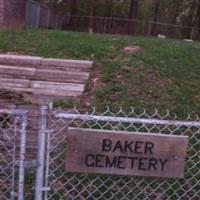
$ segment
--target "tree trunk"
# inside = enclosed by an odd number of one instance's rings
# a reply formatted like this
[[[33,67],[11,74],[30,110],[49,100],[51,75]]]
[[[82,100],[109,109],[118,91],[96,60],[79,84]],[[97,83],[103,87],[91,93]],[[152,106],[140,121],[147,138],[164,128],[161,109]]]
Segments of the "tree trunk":
[[[197,33],[195,39],[199,40],[200,38],[200,2],[199,0],[198,5],[196,17],[196,23],[198,28]]]
[[[128,33],[130,34],[134,34],[136,30],[136,24],[135,20],[137,16],[138,6],[138,4],[139,0],[131,0],[130,10],[129,14],[129,18],[130,20],[128,24]]]
[[[77,11],[77,0],[69,0],[69,4],[68,17],[69,17],[68,20],[68,24],[69,26],[73,26],[73,15],[76,15]]]
[[[72,15],[76,15],[77,11],[77,0],[70,0],[70,14]]]
[[[193,0],[191,5],[190,8],[187,21],[186,22],[186,26],[191,27],[193,26],[194,18],[195,11],[196,5],[196,0]],[[193,31],[193,29],[188,29],[187,31],[186,29],[186,33],[185,37],[189,39],[190,39]]]
[[[50,2],[49,0],[50,6],[54,11],[57,11],[57,1],[55,0],[51,0]]]
[[[3,24],[4,20],[4,13],[5,7],[4,9],[5,5],[4,7],[4,1],[0,1],[0,29],[3,28],[4,22]]]
[[[88,30],[91,35],[93,32],[94,18],[93,20],[94,14],[94,4],[95,4],[94,0],[90,0],[89,3],[89,12],[88,10],[89,14],[89,17]]]
[[[196,16],[197,20],[197,27],[200,28],[200,2],[199,0],[198,8]]]
[[[152,26],[151,35],[155,35],[156,33],[156,28],[157,24],[156,24],[159,20],[159,13],[160,5],[161,1],[160,0],[156,0],[154,12],[154,16],[153,21],[154,22]]]
[[[175,6],[176,6],[174,15],[173,16],[171,20],[171,24],[176,25],[177,23],[177,18],[179,14],[180,10],[180,5],[181,7],[180,2],[177,2]],[[178,29],[174,26],[169,26],[168,29],[168,36],[170,37],[174,37],[175,39],[176,35],[176,29]]]
[[[199,39],[200,41],[200,1],[199,3],[197,15],[198,16],[197,19],[197,23],[198,21],[197,26],[199,29],[197,32],[197,39]]]

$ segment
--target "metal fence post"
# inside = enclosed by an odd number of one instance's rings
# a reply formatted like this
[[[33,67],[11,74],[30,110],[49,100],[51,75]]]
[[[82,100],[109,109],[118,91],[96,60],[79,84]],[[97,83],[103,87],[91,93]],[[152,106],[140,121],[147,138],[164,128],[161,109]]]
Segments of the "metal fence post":
[[[27,119],[27,112],[25,112],[21,114],[22,126],[20,131],[21,133],[21,138],[20,149],[20,153],[19,170],[19,176],[18,193],[18,200],[24,200],[24,184],[25,168],[25,161],[26,145],[26,135]]]
[[[42,200],[43,196],[44,175],[45,165],[45,160],[46,140],[47,124],[47,120],[48,106],[43,106],[45,105],[41,106],[41,112],[40,123],[40,127],[38,139],[38,154],[37,163],[38,165],[36,173],[36,178],[35,195],[35,200]]]

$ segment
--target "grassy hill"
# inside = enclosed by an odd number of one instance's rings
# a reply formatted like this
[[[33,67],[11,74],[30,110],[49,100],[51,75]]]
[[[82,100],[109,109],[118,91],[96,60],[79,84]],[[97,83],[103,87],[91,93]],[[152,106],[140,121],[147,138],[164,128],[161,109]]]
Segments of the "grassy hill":
[[[95,61],[95,66],[90,80],[87,84],[86,92],[78,103],[83,107],[94,106],[101,108],[107,105],[114,107],[120,105],[124,107],[129,106],[150,108],[167,109],[180,113],[184,113],[193,111],[200,112],[200,43],[196,42],[187,42],[175,40],[153,38],[104,35],[90,35],[85,33],[45,30],[34,30],[28,29],[21,31],[0,31],[0,52],[14,52],[24,54],[38,55],[48,57],[70,58],[81,59],[91,59]],[[129,52],[122,50],[128,46],[139,46],[140,50],[136,52]],[[56,102],[60,104],[70,105],[69,99],[68,102]]]

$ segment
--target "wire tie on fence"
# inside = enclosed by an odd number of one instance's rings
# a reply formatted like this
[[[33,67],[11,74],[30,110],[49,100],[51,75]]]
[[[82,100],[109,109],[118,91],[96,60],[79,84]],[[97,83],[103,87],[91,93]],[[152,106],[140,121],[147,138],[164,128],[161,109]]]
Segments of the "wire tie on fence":
[[[52,189],[49,187],[42,187],[41,190],[44,191],[50,191]]]
[[[34,159],[33,160],[25,161],[24,162],[24,167],[27,168],[37,167],[38,165],[37,161]],[[16,161],[16,166],[19,167],[19,160]]]
[[[51,134],[55,132],[55,130],[53,129],[48,129],[45,131],[47,134]]]

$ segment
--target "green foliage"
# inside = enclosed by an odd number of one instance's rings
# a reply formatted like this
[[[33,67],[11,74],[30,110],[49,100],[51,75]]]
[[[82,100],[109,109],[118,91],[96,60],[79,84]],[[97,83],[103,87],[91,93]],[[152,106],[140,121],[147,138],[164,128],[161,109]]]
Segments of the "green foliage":
[[[76,101],[73,99],[69,98],[66,100],[58,100],[54,101],[54,107],[69,108],[74,108],[75,104],[76,106]]]

